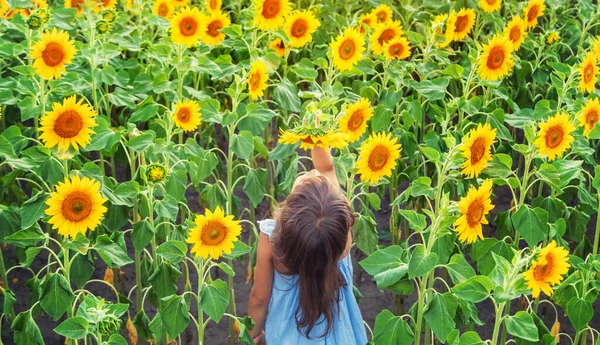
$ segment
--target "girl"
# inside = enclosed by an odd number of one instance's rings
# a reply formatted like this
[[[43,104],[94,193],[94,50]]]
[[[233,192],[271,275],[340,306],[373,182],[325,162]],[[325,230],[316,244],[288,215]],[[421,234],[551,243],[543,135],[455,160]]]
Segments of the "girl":
[[[350,251],[352,246],[351,229],[354,219],[347,200],[341,193],[330,153],[316,146],[312,151],[313,163],[316,169],[296,179],[290,194],[280,208],[275,220],[263,220],[259,225],[261,233],[258,244],[254,283],[249,300],[248,313],[257,324],[251,333],[258,344],[277,345],[305,345],[309,344],[332,345],[366,345],[367,339],[362,317],[353,293],[353,272]]]

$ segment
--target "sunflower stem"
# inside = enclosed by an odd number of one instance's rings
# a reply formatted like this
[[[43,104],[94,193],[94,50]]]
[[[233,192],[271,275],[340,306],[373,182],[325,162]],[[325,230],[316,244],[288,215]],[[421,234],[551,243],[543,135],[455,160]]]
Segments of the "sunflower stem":
[[[597,214],[596,226],[595,229],[595,234],[592,252],[594,256],[598,254],[598,249],[600,242],[600,193],[598,193],[599,206]]]
[[[491,341],[491,345],[496,345],[497,343],[500,331],[500,327],[502,323],[503,317],[503,313],[505,306],[506,302],[504,302],[499,305],[495,307],[495,321],[492,338]]]
[[[200,300],[204,282],[205,264],[204,260],[201,260],[197,267],[198,272],[198,283],[197,294],[198,298]],[[198,307],[198,345],[204,345],[204,313],[202,309]]]

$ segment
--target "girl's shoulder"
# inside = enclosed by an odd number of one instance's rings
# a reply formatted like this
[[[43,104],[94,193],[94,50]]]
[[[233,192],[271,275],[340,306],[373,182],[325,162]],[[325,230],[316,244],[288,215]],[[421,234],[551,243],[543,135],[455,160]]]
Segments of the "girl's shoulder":
[[[276,223],[274,219],[264,219],[266,220],[258,221],[259,227],[260,232],[261,232],[271,237]]]

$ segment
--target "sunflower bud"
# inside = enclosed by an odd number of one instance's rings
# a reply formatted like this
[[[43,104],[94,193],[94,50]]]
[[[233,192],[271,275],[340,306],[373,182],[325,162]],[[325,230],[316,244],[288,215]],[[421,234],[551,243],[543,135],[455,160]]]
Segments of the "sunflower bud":
[[[28,26],[31,30],[36,30],[40,29],[43,25],[44,24],[44,20],[42,16],[37,12],[39,11],[35,11],[27,18],[26,22]]]
[[[106,9],[102,11],[101,10],[101,15],[102,19],[110,23],[111,23],[115,22],[116,18],[116,11],[113,9]]]
[[[59,151],[61,150],[57,151],[56,156],[58,159],[64,161],[72,159],[74,156],[74,154],[69,151]]]
[[[109,31],[110,31],[112,25],[108,21],[104,20],[97,21],[96,28],[99,34],[103,34]]]
[[[154,163],[148,166],[147,165],[145,176],[147,182],[154,184],[163,182],[166,178],[168,174],[168,170],[167,169],[164,165],[158,163]]]
[[[191,52],[193,52],[197,51],[198,47],[197,45],[194,45],[190,47],[187,49]]]

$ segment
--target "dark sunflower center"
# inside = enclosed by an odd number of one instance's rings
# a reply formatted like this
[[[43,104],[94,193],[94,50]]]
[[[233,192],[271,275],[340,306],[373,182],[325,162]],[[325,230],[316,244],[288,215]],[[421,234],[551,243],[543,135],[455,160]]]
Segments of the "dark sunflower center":
[[[177,117],[180,121],[185,123],[186,122],[190,119],[191,115],[190,110],[187,108],[181,108],[178,113],[177,116]]]
[[[67,110],[58,116],[54,124],[54,131],[62,138],[71,138],[77,136],[80,132],[83,127],[83,121],[80,114],[74,110]]]
[[[341,44],[339,50],[340,57],[344,60],[347,60],[354,56],[356,50],[356,46],[354,40],[350,39],[345,39]]]
[[[191,36],[195,34],[197,30],[198,26],[197,22],[194,18],[190,17],[184,17],[179,24],[179,28],[182,35],[185,36]]]
[[[487,4],[489,5],[493,5],[495,4],[497,0],[486,0]]]
[[[212,37],[216,37],[220,34],[219,30],[223,28],[223,25],[221,21],[219,20],[215,20],[211,22],[210,22],[207,29],[207,33]]]
[[[515,25],[511,30],[509,36],[510,40],[513,42],[517,42],[521,37],[521,31],[519,27]]]
[[[266,0],[263,5],[262,16],[268,19],[270,19],[276,17],[279,13],[281,9],[280,8],[280,4],[279,0]]]
[[[49,42],[42,53],[42,57],[46,65],[50,67],[54,67],[62,63],[65,55],[65,53],[62,46],[55,42]]]
[[[562,143],[564,135],[564,132],[562,126],[556,125],[558,126],[553,126],[548,129],[545,138],[546,145],[550,148],[554,148],[558,146]]]
[[[360,128],[360,127],[364,121],[364,116],[362,110],[356,110],[351,116],[349,120],[347,125],[349,130],[354,131]]]
[[[485,144],[485,140],[482,138],[477,138],[472,144],[470,149],[471,153],[471,157],[470,158],[471,164],[476,164],[481,160],[485,153],[486,146]]]
[[[393,29],[385,29],[380,35],[378,38],[378,41],[380,45],[383,45],[396,36],[396,31]]]
[[[487,59],[487,67],[494,70],[500,68],[502,65],[504,61],[505,57],[505,52],[503,48],[501,47],[493,47],[490,52]]]
[[[159,6],[158,12],[160,16],[165,17],[167,16],[169,11],[168,6],[167,4],[163,2]]]
[[[528,11],[527,16],[528,21],[530,22],[536,19],[538,15],[539,11],[539,6],[537,5],[535,5]]]
[[[254,90],[258,88],[261,80],[260,75],[258,72],[254,72],[256,73],[253,73],[250,79],[250,85],[252,90]]]
[[[227,229],[225,225],[218,221],[209,221],[202,230],[201,235],[201,239],[203,244],[208,245],[218,245],[223,242],[225,238],[227,233]]]
[[[379,22],[381,23],[386,21],[387,19],[387,15],[386,11],[381,10],[383,11],[379,11],[376,16],[378,21]]]
[[[385,166],[388,161],[390,156],[390,152],[387,147],[382,145],[377,145],[373,150],[369,156],[368,161],[368,165],[371,171],[379,171]]]
[[[209,7],[213,10],[217,10],[218,8],[218,4],[217,0],[210,0]]]
[[[403,45],[398,43],[398,44],[391,45],[389,49],[390,55],[395,56],[401,56],[404,51],[404,47]]]
[[[78,191],[74,191],[67,195],[62,203],[61,208],[62,216],[66,219],[72,222],[78,222],[88,217],[92,210],[92,203],[89,197],[86,193]]]
[[[466,15],[462,15],[464,16],[458,16],[456,20],[455,27],[455,32],[460,33],[466,30],[468,23],[468,16]]]
[[[291,29],[291,33],[295,38],[299,38],[303,37],[306,33],[307,32],[308,24],[304,19],[299,19],[295,21],[294,22]]]
[[[554,269],[555,264],[554,261],[554,257],[549,254],[545,256],[546,261],[546,265],[540,265],[538,264],[534,270],[534,277],[536,281],[545,281],[552,273]]]
[[[587,83],[591,81],[593,77],[594,71],[594,66],[592,63],[588,63],[585,68],[584,71],[584,81]]]
[[[468,208],[466,216],[469,227],[474,227],[480,224],[482,217],[483,219],[484,209],[484,205],[482,200],[481,199],[477,199],[471,203]]]
[[[586,120],[587,124],[593,127],[598,121],[599,119],[599,115],[596,109],[591,109],[586,115]]]

